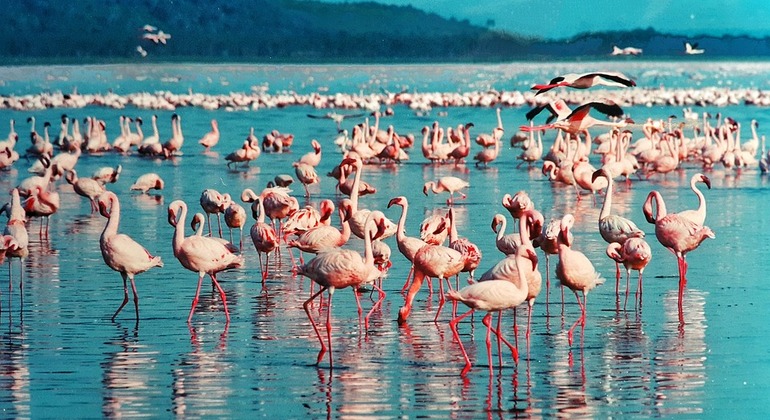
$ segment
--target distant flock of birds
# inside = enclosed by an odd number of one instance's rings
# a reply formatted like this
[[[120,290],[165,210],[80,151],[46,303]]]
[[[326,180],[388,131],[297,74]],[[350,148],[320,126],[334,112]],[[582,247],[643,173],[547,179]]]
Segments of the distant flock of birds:
[[[419,236],[407,236],[405,229],[409,199],[399,191],[387,205],[402,208],[396,224],[379,209],[366,209],[358,199],[378,191],[361,178],[365,165],[396,164],[408,159],[416,141],[414,134],[398,134],[393,126],[380,129],[381,112],[373,112],[374,124],[369,126],[369,116],[333,141],[343,156],[329,176],[337,179],[337,189],[348,198],[301,208],[288,187],[296,180],[289,174],[278,175],[259,193],[246,188],[239,199],[250,208],[254,221],[248,233],[258,254],[263,288],[271,270],[286,268],[270,256],[280,257],[282,247],[291,255],[293,273],[310,278],[319,287],[303,305],[320,343],[318,364],[328,350],[332,367],[331,304],[335,289],[352,288],[362,315],[357,291],[364,286],[378,291],[378,298],[364,318],[365,325],[386,296],[380,284],[392,263],[390,247],[382,240],[395,235],[398,250],[412,267],[403,287],[404,304],[398,311],[398,323],[406,323],[424,280],[437,279],[441,301],[434,318],[437,322],[445,301],[462,302],[470,311],[458,316],[454,308],[450,326],[467,361],[461,373],[466,376],[472,365],[457,332],[458,323],[475,310],[486,312],[483,324],[510,348],[515,360],[519,353],[491,323],[491,315],[527,303],[530,311],[543,285],[535,249],[539,247],[546,257],[546,294],[550,286],[549,256],[559,257],[554,272],[561,285],[575,293],[582,314],[567,331],[570,344],[576,327],[586,328],[586,295],[604,281],[588,257],[574,247],[573,214],[554,215],[548,224],[525,191],[500,198],[519,232],[505,235],[506,217],[497,213],[492,220],[495,244],[504,256],[481,275],[474,275],[482,260],[478,245],[459,235],[453,207],[456,199],[464,199],[471,184],[452,175],[425,182],[422,193],[448,194],[448,211],[431,215],[421,223]],[[518,165],[542,165],[543,174],[552,182],[574,186],[578,199],[605,191],[597,229],[608,245],[606,255],[617,263],[615,292],[619,294],[620,266],[639,272],[637,294],[641,293],[643,271],[653,256],[644,234],[632,220],[612,213],[612,193],[615,180],[624,180],[630,187],[632,177],[663,177],[685,164],[702,166],[705,173],[718,165],[730,170],[758,167],[766,171],[768,159],[764,138],[758,139],[756,122],[751,121],[751,137],[742,139],[741,123],[720,115],[685,115],[688,124],[675,124],[675,117],[641,123],[642,138],[635,140],[628,126],[636,123],[626,116],[620,106],[609,100],[594,100],[572,109],[560,98],[536,106],[526,116],[532,120],[548,110],[545,125],[525,124],[510,140],[511,146],[522,147]],[[120,200],[107,186],[117,180],[122,167],[100,169],[90,177],[78,177],[76,166],[81,154],[111,151],[169,160],[180,154],[184,141],[180,115],[173,114],[171,138],[161,143],[154,115],[151,135],[144,136],[140,118],[120,117],[121,135],[108,143],[104,121],[85,117],[85,131],[79,132],[79,121],[62,115],[60,134],[51,142],[46,122],[42,135],[36,131],[35,116],[28,118],[30,145],[23,153],[38,160],[29,170],[36,173],[12,190],[10,202],[1,209],[9,216],[2,242],[3,256],[23,260],[28,254],[27,219],[41,218],[40,237],[48,236],[47,219],[56,214],[60,204],[56,181],[62,177],[102,215],[108,219],[99,241],[105,264],[122,275],[124,299],[112,317],[114,321],[129,299],[129,284],[132,290],[137,324],[140,310],[134,276],[164,263],[120,230]],[[247,227],[248,212],[228,194],[206,188],[199,199],[203,213],[192,216],[194,234],[186,235],[187,203],[177,199],[168,206],[168,223],[175,228],[172,240],[173,253],[183,267],[198,274],[197,289],[187,319],[191,323],[205,274],[219,292],[228,322],[227,298],[216,276],[222,271],[244,266],[243,239],[235,246],[231,230]],[[679,320],[684,324],[683,305],[687,267],[686,256],[715,233],[705,225],[707,201],[697,185],[710,186],[710,179],[702,173],[694,174],[689,185],[699,201],[698,209],[670,213],[660,192],[650,191],[642,209],[646,221],[654,225],[656,239],[677,257],[679,276]],[[420,149],[426,162],[436,165],[462,165],[472,158],[477,166],[493,165],[499,157],[504,131],[500,108],[496,109],[498,122],[489,132],[471,136],[472,123],[443,127],[437,122],[423,128]],[[252,127],[242,147],[225,156],[228,166],[249,164],[263,153],[280,153],[296,146],[292,135],[273,130],[258,140]],[[635,81],[616,71],[561,75],[544,84],[535,85],[536,96],[560,88],[589,89],[598,85],[626,88],[635,87]],[[322,181],[315,168],[322,162],[321,143],[312,139],[311,150],[293,163],[295,179],[303,185],[306,198],[313,194],[310,187]],[[8,138],[0,144],[0,168],[10,168],[18,159],[18,134],[12,120]],[[309,309],[323,292],[329,292],[325,339]],[[138,178],[130,190],[164,189],[164,181],[151,172]],[[207,150],[219,144],[218,122],[211,120],[211,131],[200,138],[199,144]],[[344,247],[352,235],[364,240],[364,255]],[[221,214],[231,231],[230,240],[222,239]],[[313,117],[332,119],[338,125],[346,118],[339,113]],[[543,134],[556,129],[556,135],[549,147],[543,143]],[[459,274],[469,273],[471,285],[459,288]],[[219,237],[214,234],[209,217],[216,214]],[[592,117],[591,112],[609,115],[614,121]],[[340,227],[331,222],[336,208]],[[590,130],[601,129],[601,134],[592,137]],[[308,262],[302,253],[315,255]],[[301,253],[297,263],[293,251]],[[472,146],[481,150],[471,155]]]

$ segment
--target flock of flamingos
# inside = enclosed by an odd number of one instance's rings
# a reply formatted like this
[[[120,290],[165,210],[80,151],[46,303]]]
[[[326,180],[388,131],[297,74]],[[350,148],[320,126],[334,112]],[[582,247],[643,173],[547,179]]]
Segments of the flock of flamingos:
[[[402,290],[405,300],[398,313],[398,323],[407,323],[416,297],[426,279],[438,282],[441,302],[434,318],[438,321],[445,301],[452,302],[451,328],[466,360],[461,374],[466,376],[472,364],[457,333],[458,323],[475,311],[485,312],[482,322],[487,328],[486,344],[492,370],[490,334],[509,347],[516,361],[519,352],[503,335],[499,325],[502,312],[526,303],[530,311],[543,286],[537,247],[546,257],[546,287],[550,287],[549,257],[556,256],[555,278],[575,295],[582,314],[567,331],[571,345],[575,328],[585,329],[588,292],[604,282],[588,257],[573,247],[573,215],[567,213],[547,223],[525,191],[502,197],[502,205],[513,219],[514,233],[505,234],[507,217],[498,213],[492,222],[498,248],[505,256],[483,274],[476,273],[482,256],[476,243],[458,236],[453,207],[454,200],[464,198],[468,183],[451,175],[426,182],[423,193],[447,194],[448,213],[425,218],[416,236],[406,236],[407,197],[394,196],[387,205],[401,207],[400,219],[394,224],[381,210],[360,207],[359,198],[376,190],[362,179],[365,165],[409,160],[408,150],[420,147],[425,159],[435,164],[457,165],[473,159],[477,167],[494,163],[500,152],[504,131],[498,107],[498,125],[491,133],[478,135],[474,141],[483,148],[471,157],[470,124],[441,128],[437,122],[422,130],[422,143],[415,146],[415,136],[379,128],[380,112],[374,113],[375,124],[357,123],[350,134],[343,129],[335,141],[343,157],[330,175],[338,179],[339,192],[349,197],[336,202],[322,199],[318,207],[300,207],[288,188],[295,177],[280,174],[262,191],[243,190],[240,199],[251,211],[254,221],[248,232],[259,255],[263,286],[270,270],[287,267],[269,259],[281,259],[281,247],[291,256],[292,271],[319,285],[303,305],[320,343],[317,364],[329,353],[329,365],[333,367],[331,309],[335,290],[353,288],[360,319],[363,314],[358,291],[365,287],[378,291],[378,298],[363,320],[366,325],[385,297],[380,283],[391,264],[391,250],[382,240],[395,234],[397,248],[412,267]],[[524,124],[510,142],[522,148],[520,165],[542,165],[543,174],[553,182],[574,185],[576,195],[602,201],[597,230],[608,244],[606,253],[616,264],[616,293],[623,266],[629,278],[632,270],[638,271],[637,295],[642,287],[642,274],[652,257],[648,239],[633,221],[612,213],[612,183],[669,173],[685,163],[732,168],[761,165],[764,171],[768,157],[756,134],[756,123],[751,123],[752,138],[741,142],[741,124],[729,118],[685,115],[686,125],[663,120],[634,122],[611,100],[595,100],[571,109],[563,99],[552,96],[526,114],[531,121],[548,112],[545,125]],[[125,233],[120,233],[120,202],[116,194],[105,187],[116,180],[122,168],[103,168],[89,177],[78,177],[75,167],[81,153],[113,151],[173,159],[184,143],[180,115],[172,117],[173,136],[165,143],[159,139],[156,118],[152,117],[153,135],[141,134],[142,121],[121,118],[121,135],[108,143],[104,122],[88,117],[82,134],[76,121],[62,116],[62,133],[51,142],[46,122],[43,135],[36,131],[34,116],[29,119],[32,144],[24,153],[38,157],[30,172],[37,172],[12,190],[10,202],[3,207],[8,219],[1,244],[4,257],[23,260],[28,254],[28,218],[41,218],[40,235],[47,236],[47,219],[55,214],[60,204],[55,182],[63,177],[78,194],[90,200],[92,209],[107,219],[99,244],[105,264],[122,275],[125,296],[112,317],[113,321],[127,304],[131,286],[137,323],[140,311],[135,276],[165,263]],[[205,274],[219,293],[229,323],[226,295],[218,281],[217,273],[244,265],[243,240],[233,241],[232,230],[249,227],[246,209],[228,195],[207,188],[200,196],[202,212],[192,217],[193,235],[185,234],[189,206],[179,199],[168,204],[168,221],[175,229],[172,242],[173,253],[181,265],[199,276],[188,319],[191,323]],[[706,225],[706,200],[698,185],[710,186],[710,178],[698,172],[689,182],[700,203],[696,210],[668,212],[662,194],[651,190],[642,209],[647,222],[654,224],[656,239],[677,257],[679,270],[679,318],[681,323],[687,268],[686,255],[715,234]],[[633,89],[635,81],[616,71],[565,75],[533,87],[537,94],[561,88],[587,89],[599,85]],[[292,147],[294,136],[273,131],[259,140],[252,131],[241,147],[225,157],[229,165],[246,165],[266,152],[278,152]],[[309,197],[309,186],[319,182],[320,142],[312,141],[313,150],[294,162],[295,176]],[[0,144],[0,167],[11,167],[20,155],[14,148],[19,137],[12,122],[9,138]],[[142,175],[130,189],[144,191],[164,188],[164,182],[156,173]],[[314,321],[310,308],[326,292],[326,328]],[[212,120],[211,130],[198,142],[208,150],[219,142],[218,122]],[[344,247],[352,234],[364,240],[364,254]],[[324,114],[339,125],[360,115]],[[557,131],[550,149],[543,145],[542,136],[549,130]],[[643,138],[635,140],[627,126],[642,125]],[[222,239],[221,214],[231,231],[230,240]],[[459,274],[468,272],[470,284],[460,288]],[[218,238],[208,218],[213,214],[217,216]],[[457,315],[458,301],[470,309]],[[339,216],[339,224],[333,223],[335,209]],[[498,313],[496,327],[490,317]],[[592,138],[590,130],[602,132]]]

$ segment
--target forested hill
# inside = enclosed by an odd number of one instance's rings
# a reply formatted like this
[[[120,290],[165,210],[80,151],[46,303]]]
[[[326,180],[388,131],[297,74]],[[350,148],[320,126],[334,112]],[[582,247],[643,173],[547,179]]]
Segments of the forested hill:
[[[0,30],[0,55],[7,64],[26,62],[61,62],[68,63],[141,60],[156,61],[190,60],[195,61],[314,62],[411,62],[508,61],[512,59],[594,57],[608,56],[614,44],[643,48],[645,57],[681,55],[684,37],[647,30],[619,33],[585,34],[566,40],[547,40],[526,38],[471,24],[467,20],[448,19],[408,6],[390,6],[373,3],[352,3],[332,4],[303,0],[83,0],[73,2],[42,0],[11,0],[5,5],[6,19]],[[768,39],[700,37],[700,44],[710,56],[767,56],[770,52]],[[172,36],[165,45],[142,38],[147,23]]]

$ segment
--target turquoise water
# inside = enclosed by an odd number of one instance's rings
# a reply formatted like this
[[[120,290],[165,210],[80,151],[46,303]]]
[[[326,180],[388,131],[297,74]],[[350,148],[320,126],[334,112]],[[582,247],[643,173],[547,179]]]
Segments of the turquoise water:
[[[106,219],[89,213],[89,204],[60,181],[61,209],[51,219],[50,240],[38,237],[38,220],[30,221],[30,257],[25,261],[23,297],[18,285],[18,262],[13,262],[13,290],[2,280],[0,330],[0,405],[5,417],[107,417],[132,416],[341,418],[358,417],[509,418],[514,416],[637,417],[684,415],[700,418],[760,416],[767,413],[770,366],[764,308],[770,292],[766,282],[768,180],[755,170],[708,172],[713,188],[705,193],[710,207],[706,223],[717,235],[690,254],[683,328],[677,319],[676,259],[655,240],[652,225],[645,223],[640,207],[649,190],[660,190],[670,210],[677,211],[698,205],[687,184],[697,166],[617,188],[613,210],[635,221],[647,233],[654,257],[644,274],[643,306],[625,310],[615,301],[614,270],[596,226],[599,208],[588,199],[577,201],[571,188],[552,186],[536,169],[516,168],[518,151],[505,147],[489,169],[429,165],[416,149],[408,162],[395,166],[366,166],[363,178],[378,187],[378,194],[362,198],[362,204],[398,218],[398,209],[385,209],[390,198],[404,194],[411,201],[407,232],[414,236],[424,216],[444,207],[444,197],[421,195],[424,181],[451,174],[471,181],[468,198],[456,204],[459,233],[479,245],[484,256],[480,268],[485,271],[500,259],[489,224],[504,194],[526,189],[547,219],[575,213],[575,242],[608,281],[589,294],[588,319],[583,336],[569,347],[565,331],[580,314],[571,293],[562,308],[559,288],[552,285],[547,303],[544,289],[534,307],[530,344],[524,338],[525,309],[518,311],[521,360],[517,366],[504,351],[504,367],[489,377],[481,315],[460,324],[461,337],[475,367],[462,379],[463,358],[448,326],[449,310],[434,324],[437,296],[420,291],[407,326],[398,327],[395,318],[404,298],[398,293],[410,268],[391,238],[386,241],[393,250],[393,265],[385,281],[386,301],[374,315],[368,332],[359,324],[351,291],[338,290],[333,303],[334,370],[325,359],[315,367],[318,343],[301,305],[309,295],[309,283],[281,266],[267,279],[267,292],[262,290],[256,252],[246,237],[245,267],[220,274],[233,320],[227,325],[218,296],[205,283],[192,325],[185,323],[197,276],[183,268],[173,256],[166,206],[179,198],[197,212],[200,192],[207,187],[238,196],[244,188],[260,189],[278,173],[292,173],[291,163],[308,150],[312,137],[322,142],[325,156],[317,172],[326,174],[339,159],[332,146],[334,122],[307,118],[304,114],[321,112],[305,106],[242,112],[179,108],[185,137],[184,155],[169,162],[110,154],[82,157],[76,168],[81,176],[103,166],[124,165],[120,179],[109,187],[122,200],[121,230],[164,259],[165,267],[137,275],[141,320],[137,328],[130,304],[114,323],[109,320],[122,298],[120,277],[103,263],[97,242]],[[38,93],[48,90],[129,93],[161,89],[218,93],[248,91],[255,86],[311,92],[322,88],[347,93],[409,87],[430,91],[523,88],[549,75],[601,66],[637,75],[640,89],[664,78],[673,86],[763,85],[770,68],[763,63],[623,63],[534,64],[463,66],[262,67],[258,66],[42,67],[0,69],[4,94]],[[239,147],[252,125],[259,137],[273,128],[296,135],[292,153],[263,155],[247,169],[228,171],[222,156]],[[493,108],[449,108],[444,116],[418,117],[401,105],[387,121],[402,133],[416,133],[437,118],[444,125],[474,121],[476,133],[487,132],[496,124]],[[25,112],[0,110],[0,122],[15,118],[19,133],[26,133],[28,116],[55,124],[62,112],[81,119],[89,114],[106,120],[109,140],[116,138],[118,116],[124,114],[150,119],[150,110],[91,108]],[[728,115],[741,122],[758,119],[761,134],[770,121],[764,108],[735,106],[701,110]],[[157,172],[167,181],[165,190],[145,197],[127,190],[139,174]],[[214,154],[202,154],[196,141],[209,129],[210,118],[217,118],[223,136]],[[0,174],[0,191],[9,190],[28,174],[24,158],[10,171]],[[682,113],[678,107],[632,107],[630,114],[660,118]],[[506,138],[524,121],[525,108],[503,109]],[[329,177],[313,188],[310,202],[339,198]],[[157,112],[162,140],[170,138],[170,112]],[[504,332],[513,339],[510,312],[504,317]],[[312,314],[321,321],[327,312],[314,305]],[[545,260],[541,255],[539,268],[545,277]],[[304,203],[300,186],[293,193]],[[362,295],[365,310],[372,303]]]

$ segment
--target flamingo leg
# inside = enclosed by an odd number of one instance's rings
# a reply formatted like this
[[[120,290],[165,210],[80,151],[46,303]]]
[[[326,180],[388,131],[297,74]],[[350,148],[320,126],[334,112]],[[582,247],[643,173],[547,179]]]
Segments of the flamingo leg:
[[[409,285],[409,281],[412,276],[413,276],[414,270],[414,265],[412,264],[410,268],[410,270],[408,274],[405,282],[401,290],[401,293],[404,293],[407,289]]]
[[[327,287],[322,287],[318,292],[314,294],[307,300],[303,303],[303,307],[309,319],[314,330],[321,345],[321,349],[318,354],[317,359],[316,365],[318,365],[322,359],[326,351],[326,346],[324,340],[323,340],[316,324],[308,308],[309,304],[320,294],[327,290]]]
[[[197,286],[195,296],[192,302],[191,309],[188,318],[188,324],[190,324],[194,312],[199,300],[199,295],[203,278],[203,273],[199,273],[199,277]]]
[[[135,284],[134,277],[133,275],[129,275],[129,279],[131,284],[133,294],[135,309],[136,317],[136,321],[138,325],[139,319],[139,315],[138,300],[139,302],[138,293]]]
[[[474,312],[474,309],[470,309],[468,312],[453,319],[449,323],[454,337],[459,344],[466,364],[465,365],[461,372],[461,376],[466,376],[471,367],[471,363],[458,334],[457,329],[457,325],[461,320]]]
[[[125,272],[121,272],[122,280],[123,278],[124,292],[124,297],[123,301],[117,310],[113,315],[111,319],[113,323],[115,319],[115,318],[127,303],[129,299],[128,297],[127,280],[127,276]]]
[[[210,276],[219,293],[223,304],[227,322],[229,323],[230,319],[230,317],[228,308],[227,303],[226,296],[224,291],[217,280],[215,275],[214,274],[210,274]]]
[[[629,295],[630,283],[630,274],[631,270],[627,268],[626,287],[625,297],[624,304],[624,312],[626,309],[626,307]]]
[[[445,303],[445,297],[443,285],[444,281],[440,276],[439,281],[440,290],[439,301],[439,305],[436,314],[434,318],[434,322],[437,322],[437,320]],[[447,283],[449,283],[449,279],[447,279]]]
[[[642,300],[642,278],[644,269],[643,268],[639,270],[638,281],[638,285],[635,297],[639,304],[640,309],[641,308]]]
[[[416,294],[419,290],[425,277],[425,274],[419,270],[415,268],[414,272],[414,276],[411,284],[407,293],[404,306],[399,310],[398,323],[401,324],[405,323],[411,311],[412,306],[414,298]]]
[[[584,325],[584,318],[585,314],[584,303],[582,303],[577,291],[573,291],[578,302],[579,307],[581,311],[581,315],[570,328],[568,331],[568,341],[569,345],[572,345],[573,339],[573,332],[579,323],[580,324]]]
[[[493,374],[493,368],[491,348],[491,339],[490,341],[492,327],[490,322],[491,314],[489,311],[482,320],[482,323],[487,327],[486,340],[485,339],[487,350],[490,378]]]
[[[686,264],[683,257],[681,255],[677,255],[679,271],[680,278],[679,282],[678,299],[678,307],[680,323],[684,325],[683,312],[683,297],[684,291],[686,284],[686,279],[685,275],[686,271]]]
[[[207,224],[209,232],[208,236],[210,237],[212,236],[212,232],[210,218],[210,213],[206,212],[207,220]]]
[[[375,309],[379,307],[386,296],[386,294],[379,285],[374,284],[372,287],[378,291],[378,296],[379,296],[378,300],[372,307],[368,313],[365,318],[365,327],[368,332],[369,320],[371,316]]]
[[[619,283],[621,275],[619,265],[620,264],[616,261],[615,263],[616,267],[616,298],[619,294]]]
[[[221,220],[220,213],[217,213],[218,229],[219,233],[219,237],[222,238],[223,232],[222,234]]]
[[[527,343],[529,343],[530,339],[531,323],[532,314],[532,310],[534,303],[534,299],[529,300],[528,309],[527,326],[526,335],[525,335]]]
[[[352,288],[354,294],[357,306],[358,318],[359,326],[360,326],[362,314],[362,307],[361,307],[359,294],[357,290],[357,286]],[[329,305],[331,305],[331,300],[330,298]]]
[[[330,369],[333,368],[332,347],[331,333],[332,333],[331,317],[332,301],[334,289],[330,289],[329,295],[329,299],[327,313],[327,320],[326,325],[327,333],[327,337],[329,352],[329,357]],[[360,321],[360,304],[357,298],[357,303],[359,303],[359,323]]]

